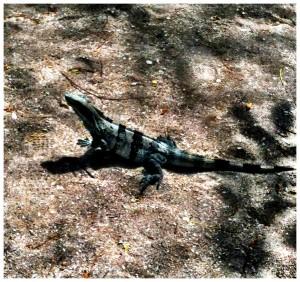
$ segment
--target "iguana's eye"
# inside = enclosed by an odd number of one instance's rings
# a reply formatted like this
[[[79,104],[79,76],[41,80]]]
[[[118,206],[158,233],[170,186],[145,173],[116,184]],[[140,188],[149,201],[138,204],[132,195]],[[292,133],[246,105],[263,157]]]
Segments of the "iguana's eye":
[[[85,95],[81,93],[77,95],[79,96],[79,97],[87,102],[88,100],[86,96],[87,95]]]

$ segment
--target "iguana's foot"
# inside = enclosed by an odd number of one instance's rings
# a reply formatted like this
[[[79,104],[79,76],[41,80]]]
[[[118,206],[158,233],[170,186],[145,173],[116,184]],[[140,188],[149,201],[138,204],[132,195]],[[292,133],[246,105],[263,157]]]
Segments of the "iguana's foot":
[[[154,155],[150,155],[144,163],[144,169],[143,173],[144,175],[140,183],[140,195],[142,195],[147,188],[148,186],[157,184],[156,185],[156,189],[158,190],[163,178],[163,173],[161,168],[161,164],[162,164],[166,161],[165,157],[159,154],[152,154]]]
[[[145,175],[140,182],[140,195],[143,195],[144,191],[146,190],[148,186],[157,184],[156,185],[156,189],[158,190],[163,178],[162,175],[158,174],[153,174],[155,175]]]
[[[87,147],[91,145],[93,143],[87,138],[83,139],[78,139],[77,144],[78,145],[81,147]]]

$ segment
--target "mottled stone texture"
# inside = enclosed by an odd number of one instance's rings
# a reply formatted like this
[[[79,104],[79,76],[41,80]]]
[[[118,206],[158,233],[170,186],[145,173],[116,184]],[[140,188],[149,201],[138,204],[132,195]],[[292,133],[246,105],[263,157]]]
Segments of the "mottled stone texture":
[[[11,278],[54,277],[96,278],[105,277],[185,277],[201,278],[224,277],[274,277],[291,278],[296,276],[296,200],[295,173],[256,175],[236,173],[217,173],[179,174],[166,171],[161,190],[148,189],[144,197],[137,197],[141,168],[129,168],[110,159],[94,159],[88,172],[81,169],[80,157],[85,152],[75,144],[78,138],[89,137],[82,125],[63,100],[63,93],[78,86],[103,98],[88,95],[109,118],[152,136],[170,135],[180,147],[191,152],[228,159],[295,166],[296,32],[295,5],[119,5],[11,5],[4,6],[5,96],[5,151],[4,155],[5,177],[4,275]]]

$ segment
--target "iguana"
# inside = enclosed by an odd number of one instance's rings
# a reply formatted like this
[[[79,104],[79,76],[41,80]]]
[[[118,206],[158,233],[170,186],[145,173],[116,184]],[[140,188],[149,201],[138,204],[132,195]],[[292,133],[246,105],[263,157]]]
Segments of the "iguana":
[[[163,179],[163,173],[162,168],[172,169],[176,170],[181,169],[187,171],[199,172],[210,171],[230,171],[250,173],[273,173],[294,170],[290,167],[280,166],[263,166],[256,164],[246,164],[220,159],[210,159],[200,155],[192,154],[178,148],[174,140],[168,136],[166,137],[160,136],[156,138],[152,138],[138,131],[127,128],[123,125],[114,123],[111,119],[107,117],[88,100],[86,96],[76,93],[66,93],[65,98],[69,106],[71,106],[91,135],[92,141],[88,139],[79,139],[77,144],[83,147],[88,147],[91,154],[96,150],[100,150],[108,153],[114,154],[139,166],[144,166],[143,177],[140,183],[140,195],[144,192],[148,186],[153,185],[158,189]]]

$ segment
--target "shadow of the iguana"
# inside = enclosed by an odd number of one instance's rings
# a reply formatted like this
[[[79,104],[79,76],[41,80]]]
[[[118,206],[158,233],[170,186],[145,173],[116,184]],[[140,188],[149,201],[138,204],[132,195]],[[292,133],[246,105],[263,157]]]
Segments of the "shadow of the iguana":
[[[89,155],[85,154],[79,157],[64,156],[56,160],[51,160],[42,162],[41,166],[49,172],[53,174],[61,174],[73,172],[74,174],[76,171],[85,170],[91,177],[92,175],[86,170],[91,167],[93,170],[97,170],[103,168],[115,167],[132,168],[136,168],[137,166],[132,164],[128,161],[117,156],[107,153],[99,152],[95,151],[94,153]]]

